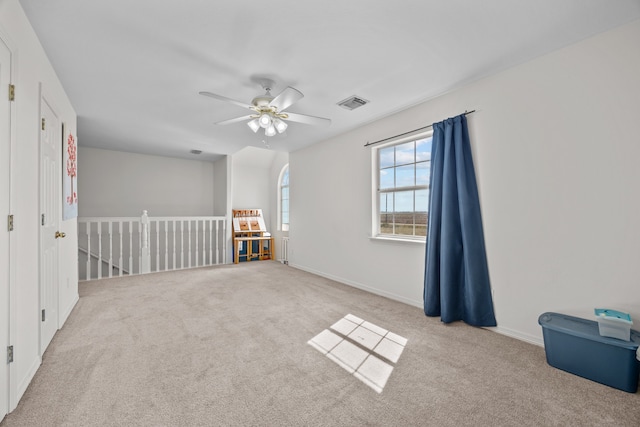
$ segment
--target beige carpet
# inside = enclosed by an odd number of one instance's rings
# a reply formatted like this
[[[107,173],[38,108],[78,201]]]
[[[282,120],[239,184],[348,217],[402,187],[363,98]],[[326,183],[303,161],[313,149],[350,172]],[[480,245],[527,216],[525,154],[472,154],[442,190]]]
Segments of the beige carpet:
[[[43,363],[16,410],[5,418],[1,426],[313,426],[640,426],[640,396],[607,387],[547,366],[543,348],[460,323],[445,326],[438,319],[425,317],[420,310],[270,261],[81,283],[80,301],[45,353]],[[348,314],[407,339],[380,393],[308,343]]]

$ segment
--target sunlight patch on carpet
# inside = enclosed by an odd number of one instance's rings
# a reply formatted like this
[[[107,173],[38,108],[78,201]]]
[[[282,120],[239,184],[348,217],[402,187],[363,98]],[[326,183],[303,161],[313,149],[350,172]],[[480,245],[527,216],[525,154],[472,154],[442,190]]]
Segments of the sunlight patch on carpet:
[[[349,314],[344,317],[311,339],[307,343],[316,349],[367,385],[378,393],[382,392],[407,343],[407,339],[383,328]]]

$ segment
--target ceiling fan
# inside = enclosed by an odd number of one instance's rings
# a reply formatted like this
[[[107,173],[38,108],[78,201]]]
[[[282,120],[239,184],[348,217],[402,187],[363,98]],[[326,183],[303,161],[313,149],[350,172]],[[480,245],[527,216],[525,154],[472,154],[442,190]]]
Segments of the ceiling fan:
[[[217,125],[224,125],[247,121],[247,124],[254,133],[263,128],[266,136],[274,136],[278,133],[283,133],[288,127],[287,121],[302,123],[312,125],[318,125],[327,126],[331,123],[330,119],[289,112],[285,110],[305,96],[299,91],[291,87],[286,87],[281,93],[274,97],[270,93],[273,82],[269,81],[262,83],[263,89],[267,92],[263,95],[256,96],[249,104],[209,92],[203,91],[199,92],[199,94],[230,103],[252,110],[251,114],[218,122]]]

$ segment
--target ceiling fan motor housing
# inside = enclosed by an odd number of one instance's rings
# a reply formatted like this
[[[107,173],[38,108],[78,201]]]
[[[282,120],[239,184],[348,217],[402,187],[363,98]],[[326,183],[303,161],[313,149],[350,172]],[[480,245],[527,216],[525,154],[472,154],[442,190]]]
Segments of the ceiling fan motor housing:
[[[268,95],[270,94],[266,94],[264,95],[255,97],[252,101],[252,105],[258,108],[270,107],[269,106],[269,105],[274,98],[275,97]]]

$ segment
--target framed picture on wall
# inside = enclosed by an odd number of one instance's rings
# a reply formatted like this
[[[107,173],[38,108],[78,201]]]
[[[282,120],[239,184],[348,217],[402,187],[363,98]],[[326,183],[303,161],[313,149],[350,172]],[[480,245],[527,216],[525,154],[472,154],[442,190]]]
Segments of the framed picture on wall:
[[[76,138],[72,133],[68,132],[65,124],[63,122],[62,129],[62,143],[63,151],[62,160],[63,182],[63,220],[69,220],[77,217],[78,213],[77,182],[77,142]]]

